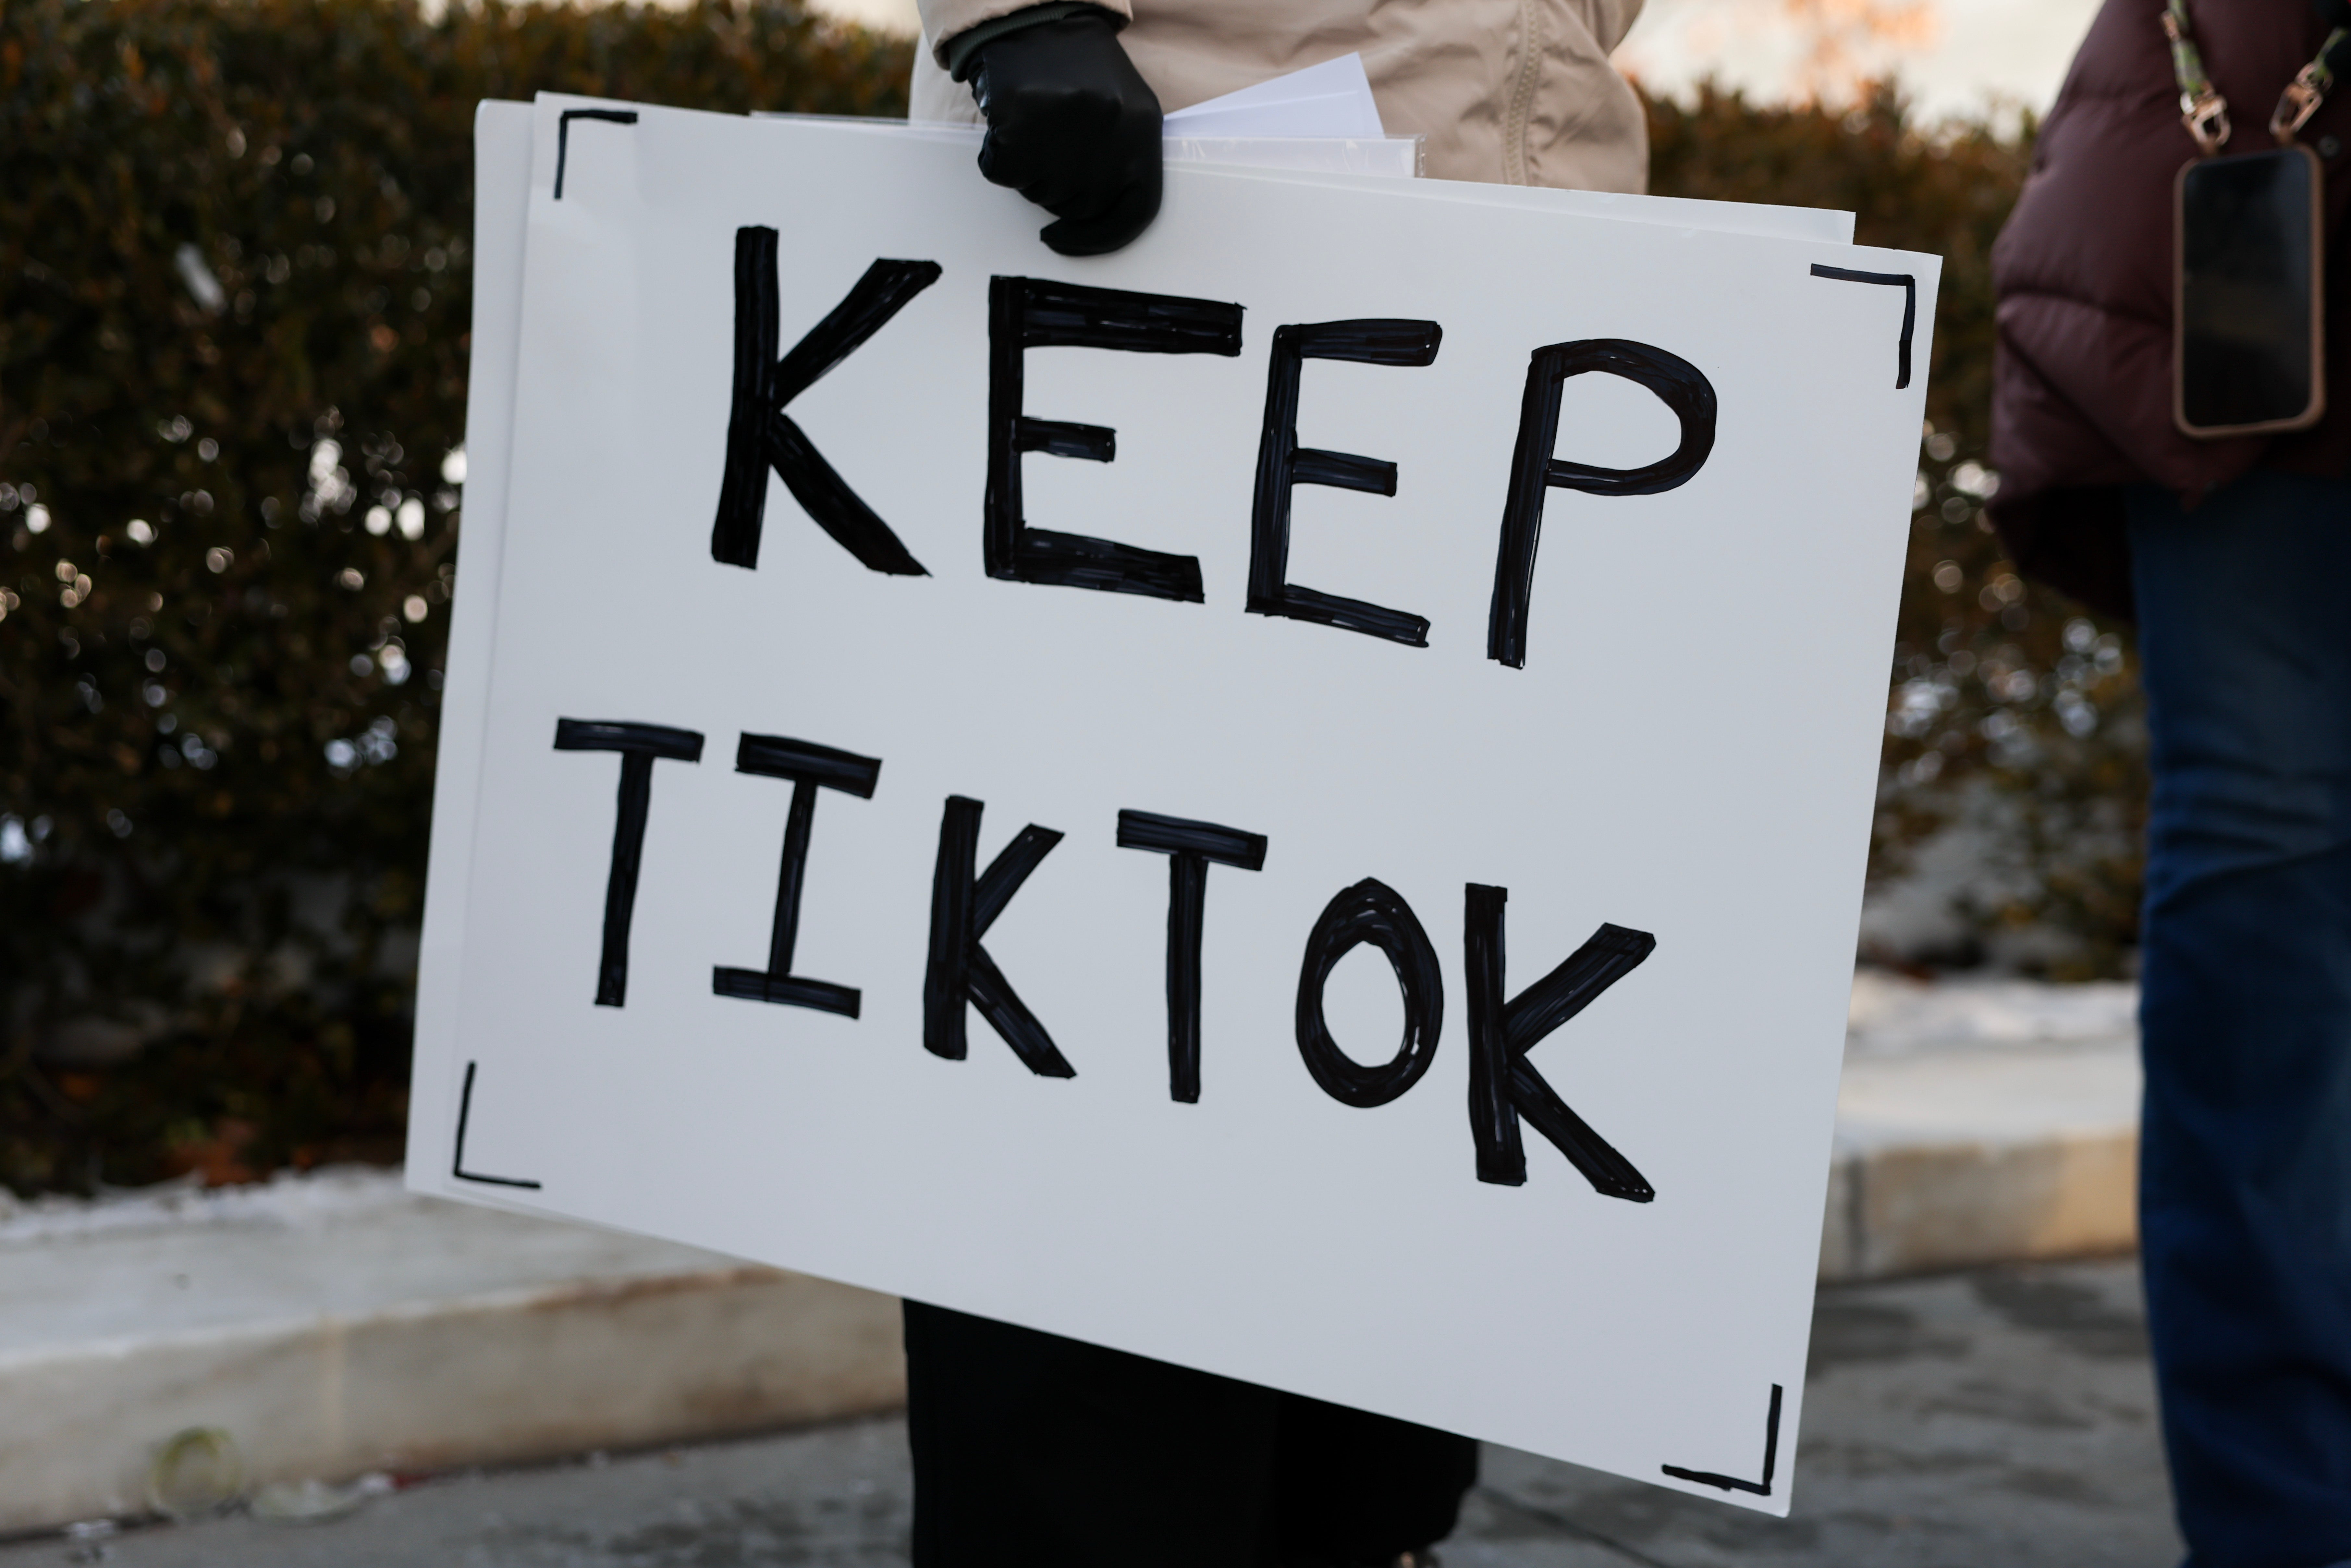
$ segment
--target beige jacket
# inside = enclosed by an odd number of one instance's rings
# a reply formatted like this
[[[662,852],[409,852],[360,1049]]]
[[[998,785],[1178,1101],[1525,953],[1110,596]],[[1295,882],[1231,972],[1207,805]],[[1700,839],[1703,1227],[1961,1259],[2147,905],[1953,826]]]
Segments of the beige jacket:
[[[1646,189],[1647,148],[1643,108],[1608,59],[1639,12],[1642,0],[1097,0],[1131,19],[1121,40],[1168,111],[1353,52],[1361,53],[1386,130],[1426,135],[1426,172],[1441,178],[1635,193]],[[929,50],[918,50],[912,86],[913,118],[976,122],[980,118],[968,89],[948,78],[935,51],[958,32],[1035,0],[919,0]]]

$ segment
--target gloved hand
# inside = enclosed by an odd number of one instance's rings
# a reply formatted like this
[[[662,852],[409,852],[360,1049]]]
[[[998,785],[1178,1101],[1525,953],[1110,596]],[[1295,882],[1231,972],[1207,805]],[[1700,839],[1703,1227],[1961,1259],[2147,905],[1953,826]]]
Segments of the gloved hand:
[[[1162,195],[1162,113],[1157,99],[1120,46],[1110,13],[1090,10],[1004,33],[978,46],[966,69],[988,127],[977,162],[987,181],[1012,188],[1057,216],[1040,236],[1061,255],[1083,256],[1116,251],[1135,238],[1156,216]]]

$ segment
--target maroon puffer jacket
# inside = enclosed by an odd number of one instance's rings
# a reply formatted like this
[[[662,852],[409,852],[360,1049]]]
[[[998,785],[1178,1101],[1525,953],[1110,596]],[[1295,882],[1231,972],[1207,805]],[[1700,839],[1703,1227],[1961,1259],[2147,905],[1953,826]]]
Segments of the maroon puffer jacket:
[[[2345,78],[2300,138],[2323,158],[2327,183],[2328,413],[2316,427],[2286,436],[2199,441],[2179,434],[2171,421],[2174,175],[2198,151],[2182,124],[2158,0],[2106,0],[2078,54],[2038,141],[2032,172],[1991,256],[1999,305],[1991,455],[2001,483],[1989,513],[2019,567],[2108,612],[2128,615],[2131,603],[2121,486],[2150,479],[2173,488],[2188,505],[2257,465],[2339,476],[2351,465],[2351,353],[2342,220],[2351,191],[2351,78]],[[2282,89],[2321,45],[2326,31],[2306,0],[2189,0],[2192,28],[2212,81],[2228,99],[2236,131],[2225,152],[2252,152],[2273,145],[2265,126]]]

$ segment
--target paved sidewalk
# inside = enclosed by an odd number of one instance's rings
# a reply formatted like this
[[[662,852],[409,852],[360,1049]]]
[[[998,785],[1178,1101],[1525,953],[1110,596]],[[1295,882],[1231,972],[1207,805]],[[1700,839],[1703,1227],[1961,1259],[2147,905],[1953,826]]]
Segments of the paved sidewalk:
[[[2119,1261],[2034,1265],[1822,1291],[1792,1518],[1784,1523],[1489,1448],[1482,1483],[1444,1556],[1448,1568],[2171,1568],[2180,1554],[2168,1518],[2135,1270]],[[292,1526],[236,1518],[77,1542],[52,1537],[0,1548],[0,1568],[104,1561],[129,1568],[889,1568],[905,1563],[909,1488],[902,1422],[884,1418],[626,1458],[443,1479],[374,1501],[338,1521]]]

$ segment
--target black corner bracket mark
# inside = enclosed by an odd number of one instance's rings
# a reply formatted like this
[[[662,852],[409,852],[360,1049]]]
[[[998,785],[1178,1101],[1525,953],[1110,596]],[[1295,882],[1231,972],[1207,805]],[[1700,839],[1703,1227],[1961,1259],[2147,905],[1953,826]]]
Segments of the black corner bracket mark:
[[[651,796],[653,765],[657,758],[699,763],[704,738],[699,732],[651,724],[559,718],[554,744],[557,750],[620,752],[622,758],[595,1004],[620,1008],[625,1004],[629,936]]]
[[[746,226],[737,229],[734,267],[736,313],[732,397],[719,497],[711,537],[711,557],[721,564],[757,569],[770,467],[811,519],[870,570],[894,575],[928,575],[894,533],[830,465],[785,408],[851,356],[943,274],[931,261],[876,259],[838,305],[780,358],[779,235],[773,227]]]
[[[638,121],[638,112],[632,110],[590,109],[562,111],[559,117],[559,152],[552,190],[552,200],[562,200],[568,150],[568,136],[571,122],[576,120],[588,120],[631,126]]]
[[[469,1172],[465,1167],[465,1147],[470,1112],[470,1101],[478,1063],[468,1061],[464,1077],[452,1164],[452,1174],[455,1178],[474,1183],[534,1190],[541,1189],[542,1184],[537,1180],[491,1176]]]
[[[1669,1465],[1660,1467],[1666,1475],[1727,1491],[1736,1490],[1763,1497],[1771,1496],[1783,1397],[1782,1386],[1775,1384],[1771,1387],[1767,1416],[1761,1479],[1759,1482]]]
[[[1843,281],[1902,287],[1905,293],[1905,305],[1897,348],[1897,375],[1896,390],[1907,389],[1911,380],[1911,352],[1915,324],[1917,292],[1916,277],[1909,274],[1885,274],[1834,267],[1814,263],[1810,268],[1811,276]]]

